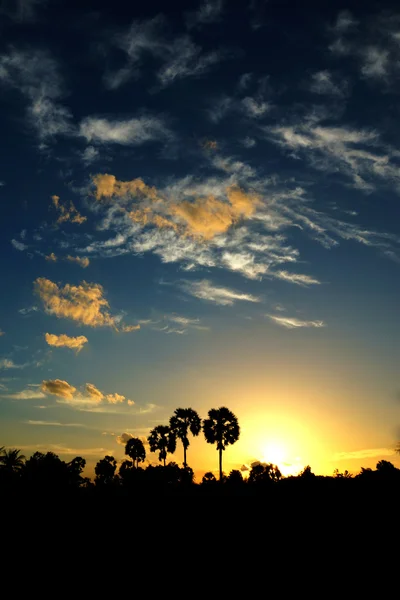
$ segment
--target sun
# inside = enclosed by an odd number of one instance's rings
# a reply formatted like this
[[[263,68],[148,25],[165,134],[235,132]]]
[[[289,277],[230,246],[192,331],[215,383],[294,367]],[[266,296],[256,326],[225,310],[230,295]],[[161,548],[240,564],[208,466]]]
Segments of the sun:
[[[264,446],[262,452],[263,456],[263,462],[273,463],[279,467],[281,467],[286,458],[287,454],[285,447],[281,443],[277,442],[271,442]]]

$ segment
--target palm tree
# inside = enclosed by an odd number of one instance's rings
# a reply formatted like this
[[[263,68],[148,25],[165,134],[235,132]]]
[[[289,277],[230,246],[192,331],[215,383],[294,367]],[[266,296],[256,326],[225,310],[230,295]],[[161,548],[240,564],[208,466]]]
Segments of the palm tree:
[[[125,449],[125,454],[129,456],[133,460],[134,466],[138,467],[139,462],[144,462],[146,456],[146,452],[142,441],[138,438],[130,438],[126,444]]]
[[[176,438],[174,434],[168,426],[159,425],[154,428],[150,433],[148,440],[151,452],[159,451],[159,460],[164,462],[164,466],[166,466],[166,461],[167,453],[174,453],[176,448]]]
[[[189,430],[193,436],[198,436],[201,430],[201,420],[197,412],[190,408],[185,409],[179,408],[174,411],[174,415],[170,419],[170,428],[177,438],[181,440],[184,450],[184,460],[183,465],[185,469],[187,466],[187,462],[186,458],[187,450],[190,444],[188,437]]]
[[[222,482],[223,475],[222,470],[222,453],[228,445],[235,443],[238,439],[240,434],[240,429],[237,418],[227,407],[221,407],[217,409],[211,409],[208,413],[209,418],[204,420],[203,425],[203,430],[207,443],[217,444],[217,449],[219,452],[219,470],[220,474],[219,479]]]
[[[12,449],[8,450],[3,448],[1,450],[0,462],[2,470],[6,472],[11,474],[15,474],[19,473],[22,469],[25,463],[25,456],[19,453],[22,451],[16,449]]]

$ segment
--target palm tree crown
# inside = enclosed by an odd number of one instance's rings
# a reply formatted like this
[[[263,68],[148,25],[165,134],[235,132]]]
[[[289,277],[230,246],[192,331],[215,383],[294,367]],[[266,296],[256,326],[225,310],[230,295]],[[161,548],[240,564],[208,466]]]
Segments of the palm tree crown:
[[[159,460],[164,462],[165,467],[166,461],[167,453],[174,453],[176,448],[176,438],[174,434],[168,426],[159,425],[151,430],[148,440],[151,452],[159,451]]]
[[[222,453],[228,445],[235,443],[238,439],[240,434],[240,429],[237,417],[228,409],[225,407],[221,407],[217,409],[211,409],[208,413],[208,419],[205,419],[203,423],[203,430],[206,441],[212,444],[216,444],[219,452],[220,482],[222,480]]]
[[[187,449],[190,444],[188,437],[189,431],[191,432],[193,436],[198,436],[201,429],[201,420],[197,412],[190,408],[185,409],[183,408],[179,408],[174,411],[174,415],[170,419],[170,428],[176,437],[181,440],[184,450],[184,467],[186,468],[187,464],[186,457]]]
[[[0,462],[2,469],[10,473],[16,473],[20,472],[23,467],[25,463],[25,456],[19,453],[22,451],[15,449],[10,449],[8,450],[3,448],[2,453],[0,457]]]
[[[137,469],[139,462],[144,462],[146,456],[146,452],[142,441],[138,438],[130,438],[126,444],[125,449],[125,454],[129,456],[132,459]]]

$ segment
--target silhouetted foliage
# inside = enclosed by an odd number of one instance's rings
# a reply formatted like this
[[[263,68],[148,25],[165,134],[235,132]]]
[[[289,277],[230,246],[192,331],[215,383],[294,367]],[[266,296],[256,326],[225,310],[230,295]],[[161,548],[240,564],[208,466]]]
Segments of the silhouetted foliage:
[[[208,485],[217,483],[217,481],[215,475],[211,472],[206,472],[203,477],[202,480],[202,484],[204,485]]]
[[[170,430],[174,433],[175,437],[181,440],[184,450],[184,457],[183,466],[187,468],[187,449],[190,444],[188,437],[189,430],[193,436],[198,436],[201,430],[201,420],[197,412],[190,408],[185,409],[179,408],[174,411],[174,415],[170,419]]]
[[[164,467],[166,466],[166,462],[167,454],[169,453],[174,454],[176,447],[176,438],[174,434],[168,426],[159,425],[152,430],[148,438],[149,445],[151,452],[159,452],[159,462],[164,461]]]
[[[211,409],[208,413],[208,419],[205,419],[203,423],[203,430],[206,441],[212,444],[216,444],[219,452],[219,478],[221,482],[223,475],[222,468],[222,453],[228,445],[234,444],[239,439],[240,429],[237,418],[230,410],[225,407],[221,407],[217,409]]]
[[[130,438],[126,444],[125,449],[125,454],[131,458],[135,466],[137,469],[140,462],[144,462],[146,457],[146,453],[143,442],[138,438]]]
[[[312,471],[310,465],[306,465],[299,475],[300,478],[308,480],[309,479],[315,478],[315,474]]]
[[[96,476],[95,481],[96,485],[110,485],[115,483],[115,473],[117,465],[116,461],[113,456],[107,455],[97,463],[95,467],[95,472]]]
[[[227,478],[227,483],[231,485],[232,486],[239,486],[243,484],[244,482],[242,474],[239,470],[231,470]]]
[[[279,468],[271,463],[263,464],[265,463],[253,463],[249,476],[248,480],[249,484],[260,484],[264,485],[278,482],[282,476]]]

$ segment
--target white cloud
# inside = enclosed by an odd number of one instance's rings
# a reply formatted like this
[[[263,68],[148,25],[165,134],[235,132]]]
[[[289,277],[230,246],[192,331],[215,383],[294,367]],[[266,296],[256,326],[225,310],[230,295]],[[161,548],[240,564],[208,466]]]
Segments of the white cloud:
[[[243,109],[247,116],[254,118],[259,118],[271,110],[271,106],[267,101],[257,100],[251,97],[246,97],[241,101],[242,103]]]
[[[193,28],[200,27],[203,25],[219,21],[221,17],[223,6],[223,0],[204,0],[196,11],[191,11],[187,13],[186,19],[188,28]]]
[[[11,359],[6,358],[0,359],[0,369],[7,369],[5,370],[12,369],[22,369],[29,365],[27,364],[29,363],[22,364],[22,365],[14,363],[15,362]]]
[[[29,307],[23,308],[18,310],[18,312],[24,316],[25,316],[33,312],[37,312],[39,310],[38,307],[34,306]]]
[[[278,278],[298,285],[306,286],[311,285],[320,284],[321,282],[314,278],[308,275],[292,273],[282,270],[284,271],[278,271],[273,274]]]
[[[17,250],[22,251],[26,250],[29,246],[21,242],[14,239],[13,240],[12,238],[11,243]]]
[[[215,303],[221,305],[232,305],[237,301],[260,302],[260,298],[252,295],[239,292],[229,288],[214,285],[208,280],[201,280],[199,281],[184,281],[181,285],[182,289],[187,293],[197,298]]]
[[[125,83],[132,77],[140,75],[140,69],[143,58],[149,55],[162,64],[157,73],[157,78],[160,84],[164,87],[179,79],[201,75],[226,56],[220,51],[203,52],[201,47],[195,44],[188,35],[172,38],[167,33],[165,20],[161,15],[146,21],[134,21],[126,34],[114,39],[114,43],[126,53],[126,64],[116,71],[106,73],[104,82],[112,89],[116,89]]]
[[[265,315],[277,324],[281,326],[289,329],[304,328],[320,328],[325,326],[324,321],[311,321],[303,320],[293,317],[292,318],[288,317],[282,317],[274,315]]]
[[[9,53],[0,55],[0,83],[16,88],[28,99],[28,119],[31,126],[36,129],[39,137],[43,143],[55,136],[73,133],[70,111],[58,102],[62,95],[61,81],[56,63],[46,52],[34,50],[22,51],[12,49]]]
[[[162,119],[154,116],[141,116],[127,120],[109,120],[105,118],[91,117],[87,117],[80,123],[80,135],[86,138],[88,142],[96,143],[128,145],[141,145],[147,142],[156,141],[164,141],[171,138],[172,134]]]
[[[339,97],[343,97],[347,92],[348,88],[348,84],[346,80],[342,77],[336,81],[331,73],[326,70],[316,72],[312,75],[310,89],[312,92],[324,95],[329,95]]]
[[[40,399],[45,397],[44,393],[38,390],[34,389],[28,389],[22,390],[18,392],[4,396],[11,399],[22,400]]]
[[[381,49],[380,47],[368,46],[362,52],[362,61],[361,72],[365,77],[378,78],[385,78],[388,74],[388,70],[390,65],[389,60],[389,51]]]

